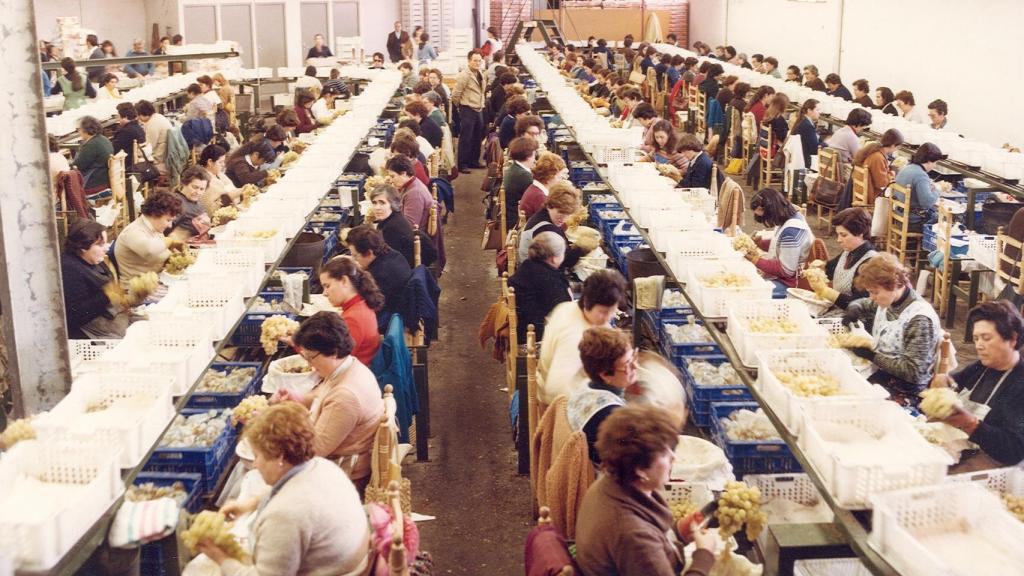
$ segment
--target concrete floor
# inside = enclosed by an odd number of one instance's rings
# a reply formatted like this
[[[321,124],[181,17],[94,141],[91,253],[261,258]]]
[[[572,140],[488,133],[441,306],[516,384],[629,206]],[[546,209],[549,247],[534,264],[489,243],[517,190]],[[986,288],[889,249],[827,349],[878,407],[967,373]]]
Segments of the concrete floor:
[[[477,340],[477,327],[500,292],[492,252],[479,249],[482,221],[479,186],[483,175],[482,169],[455,179],[457,212],[449,220],[445,232],[449,255],[448,269],[442,278],[440,339],[430,349],[431,401],[434,437],[430,441],[430,462],[419,463],[409,459],[404,470],[412,482],[414,510],[438,519],[420,523],[421,548],[433,553],[436,574],[511,575],[523,572],[523,542],[534,521],[530,512],[529,478],[515,474],[516,462],[509,422],[507,393],[499,389],[504,385],[503,366],[491,358],[489,352],[481,349]],[[951,330],[961,366],[975,359],[974,346],[963,342],[963,326],[967,307],[959,305],[957,327]],[[839,252],[833,233],[826,241],[831,255]],[[811,215],[810,222],[816,235],[824,236],[826,232]],[[748,209],[746,232],[758,229]]]
[[[516,454],[512,441],[507,392],[500,390],[504,385],[504,368],[478,344],[477,330],[485,314],[500,293],[493,252],[480,250],[482,218],[480,185],[484,171],[478,170],[455,179],[456,213],[450,216],[445,232],[449,263],[442,279],[440,340],[431,345],[429,361],[433,437],[430,442],[430,462],[418,463],[410,457],[403,469],[412,482],[414,512],[438,517],[419,524],[422,549],[432,552],[436,574],[481,575],[510,575],[523,573],[523,543],[532,523],[528,477],[516,475]]]

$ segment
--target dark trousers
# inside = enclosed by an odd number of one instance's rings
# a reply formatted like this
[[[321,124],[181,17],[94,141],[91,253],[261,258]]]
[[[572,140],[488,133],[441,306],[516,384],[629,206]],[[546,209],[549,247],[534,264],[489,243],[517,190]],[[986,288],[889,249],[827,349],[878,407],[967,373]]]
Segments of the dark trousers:
[[[481,142],[483,134],[483,119],[481,111],[463,105],[459,107],[459,113],[460,127],[458,149],[458,163],[461,168],[480,164]]]

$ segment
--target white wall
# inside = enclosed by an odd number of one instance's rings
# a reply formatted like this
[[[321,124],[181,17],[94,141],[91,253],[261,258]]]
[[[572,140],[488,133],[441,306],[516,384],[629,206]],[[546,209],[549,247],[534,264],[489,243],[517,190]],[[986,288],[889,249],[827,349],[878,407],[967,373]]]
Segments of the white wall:
[[[101,42],[108,39],[113,42],[119,55],[124,55],[131,47],[131,43],[134,38],[141,38],[148,46],[149,32],[147,28],[146,11],[144,3],[140,0],[36,0],[34,4],[37,35],[40,40],[59,41],[57,17],[78,17],[82,26],[94,30]]]
[[[1024,37],[1019,30],[1024,12],[1022,0],[986,0],[980,3],[957,0],[823,0],[812,2],[788,0],[690,0],[690,38],[711,44],[727,43],[748,54],[756,52],[778,57],[781,69],[790,64],[817,64],[823,76],[832,71],[839,73],[847,85],[859,78],[866,78],[872,85],[912,91],[919,106],[941,97],[950,107],[949,127],[965,135],[998,145],[1008,142],[1024,146],[1024,107],[1015,105],[1014,95],[1024,91],[1024,69],[1018,58],[1024,51]],[[1007,96],[993,99],[992,90]]]

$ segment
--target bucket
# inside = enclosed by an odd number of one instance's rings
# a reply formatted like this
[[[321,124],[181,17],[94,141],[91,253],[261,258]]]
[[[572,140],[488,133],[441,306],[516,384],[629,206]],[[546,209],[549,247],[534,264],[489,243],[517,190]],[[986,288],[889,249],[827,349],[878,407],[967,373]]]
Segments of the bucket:
[[[321,264],[323,260],[326,238],[321,234],[310,232],[302,232],[296,236],[293,244],[280,263],[281,267],[296,267],[313,268],[313,278],[318,277]]]
[[[657,258],[657,255],[652,248],[637,248],[629,252],[626,257],[627,263],[628,278],[631,282],[636,278],[641,278],[658,275],[669,276]]]

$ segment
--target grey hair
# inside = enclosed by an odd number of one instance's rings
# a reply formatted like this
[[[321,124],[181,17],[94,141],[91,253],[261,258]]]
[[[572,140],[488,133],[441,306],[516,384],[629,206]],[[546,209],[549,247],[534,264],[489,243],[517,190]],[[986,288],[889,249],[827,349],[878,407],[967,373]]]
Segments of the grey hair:
[[[430,91],[422,94],[422,99],[429,100],[432,104],[436,106],[440,104],[441,100],[440,96],[436,92]]]
[[[565,240],[558,234],[554,232],[542,232],[534,237],[528,251],[529,259],[537,261],[544,261],[552,257],[558,257],[564,255],[566,248]]]
[[[369,196],[371,201],[380,196],[385,196],[393,212],[401,213],[402,209],[402,198],[398,190],[396,190],[392,185],[381,185],[372,189]]]
[[[79,119],[78,125],[85,133],[91,136],[99,134],[102,130],[102,125],[94,116],[84,116]]]

